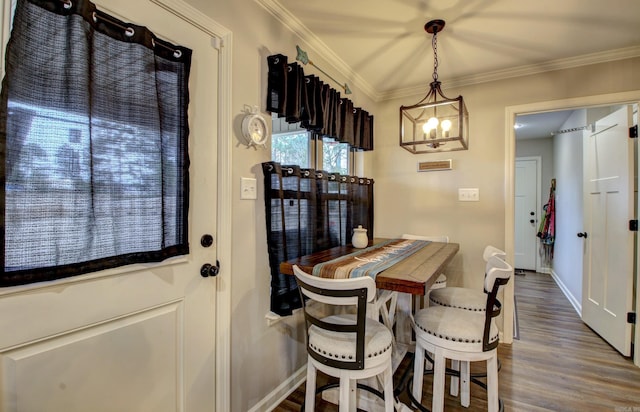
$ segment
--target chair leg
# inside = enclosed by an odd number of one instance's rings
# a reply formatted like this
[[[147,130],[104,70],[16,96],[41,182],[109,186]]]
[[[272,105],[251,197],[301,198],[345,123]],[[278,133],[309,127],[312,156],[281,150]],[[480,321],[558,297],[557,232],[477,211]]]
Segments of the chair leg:
[[[459,379],[456,375],[452,375],[450,381],[450,395],[456,397],[458,396],[459,383]],[[458,360],[453,360],[452,358],[451,363],[451,369],[455,371],[460,372],[460,361]]]
[[[460,361],[460,377],[461,405],[464,407],[469,407],[470,403],[470,361]]]
[[[314,412],[315,406],[316,375],[316,369],[312,362],[308,359],[307,368],[306,390],[305,397],[305,410],[309,412]]]
[[[499,408],[498,383],[498,377],[497,354],[487,360],[487,388],[488,410],[490,412],[498,412]]]
[[[433,387],[432,412],[442,412],[444,409],[444,395],[445,381],[446,363],[446,359],[443,355],[440,349],[436,348],[434,355],[434,364]]]
[[[390,364],[389,367],[385,370],[383,374],[385,403],[385,412],[394,412],[394,400],[393,377],[393,372]]]
[[[417,343],[416,343],[414,359],[414,371],[412,393],[415,399],[419,402],[421,402],[422,396],[422,391],[424,370],[424,366],[425,358],[424,354],[425,350]]]
[[[356,407],[357,401],[356,396],[357,380],[348,378],[344,376],[340,378],[339,397],[339,412],[345,412],[356,411]]]

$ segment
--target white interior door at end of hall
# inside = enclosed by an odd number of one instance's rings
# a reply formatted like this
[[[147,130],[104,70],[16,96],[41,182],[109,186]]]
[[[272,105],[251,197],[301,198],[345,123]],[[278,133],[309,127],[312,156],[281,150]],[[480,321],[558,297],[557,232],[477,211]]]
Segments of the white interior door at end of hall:
[[[200,238],[204,233],[216,234],[216,154],[218,52],[212,47],[211,36],[150,1],[98,0],[98,8],[126,21],[149,27],[160,37],[193,50],[190,79],[189,138],[191,188],[189,212],[189,255],[158,263],[115,269],[69,279],[26,286],[0,289],[0,412],[37,412],[50,411],[79,412],[144,412],[199,411],[215,409],[215,278],[202,278],[199,267],[216,261],[215,247],[205,248],[200,245]]]
[[[629,357],[631,350],[631,324],[627,323],[627,312],[632,310],[633,283],[634,233],[629,230],[628,223],[634,216],[633,207],[634,203],[633,170],[634,163],[633,142],[628,136],[631,112],[629,107],[625,107],[595,122],[595,132],[589,134],[584,141],[584,231],[588,235],[584,238],[582,313],[583,321],[622,354]]]
[[[514,263],[516,268],[527,270],[536,270],[538,237],[536,237],[538,220],[537,213],[537,204],[538,166],[537,160],[529,159],[516,159],[515,170],[515,220],[514,225],[515,229],[514,246]]]

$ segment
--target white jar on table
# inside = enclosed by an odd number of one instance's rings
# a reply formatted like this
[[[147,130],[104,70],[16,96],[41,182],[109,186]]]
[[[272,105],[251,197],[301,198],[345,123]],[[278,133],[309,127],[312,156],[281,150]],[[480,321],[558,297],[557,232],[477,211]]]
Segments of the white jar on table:
[[[352,243],[353,247],[358,248],[366,248],[368,245],[367,229],[363,228],[360,224],[356,229],[355,227],[352,238]]]

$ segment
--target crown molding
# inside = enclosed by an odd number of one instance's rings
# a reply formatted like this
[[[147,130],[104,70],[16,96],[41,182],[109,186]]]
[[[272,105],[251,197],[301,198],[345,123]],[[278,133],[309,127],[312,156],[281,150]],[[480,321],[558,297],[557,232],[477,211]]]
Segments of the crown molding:
[[[512,68],[456,78],[452,79],[446,81],[446,88],[454,88],[478,84],[510,78],[532,75],[546,72],[620,60],[637,57],[640,57],[640,45],[630,47],[583,55],[560,59]],[[385,91],[377,93],[380,101],[388,100],[424,94],[429,89],[426,83],[419,86]]]
[[[379,95],[370,84],[366,81],[345,62],[318,37],[312,32],[295,16],[277,0],[254,0],[297,36],[318,56],[329,63],[336,71],[339,74],[346,79],[346,82],[356,87],[371,99],[375,101],[379,101]]]
[[[381,91],[376,90],[312,32],[295,16],[277,0],[254,0],[271,14],[287,28],[301,39],[309,48],[326,61],[342,76],[364,93],[371,99],[376,102],[414,96],[426,93],[428,89],[428,83],[406,88]],[[631,58],[640,57],[640,45],[554,60],[511,68],[450,79],[446,81],[447,88],[455,88],[505,79],[531,75],[547,72]]]

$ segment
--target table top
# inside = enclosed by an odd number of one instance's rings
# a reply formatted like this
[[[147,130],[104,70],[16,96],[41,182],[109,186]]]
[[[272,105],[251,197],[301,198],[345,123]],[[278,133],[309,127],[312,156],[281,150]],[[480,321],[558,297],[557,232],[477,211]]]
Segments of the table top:
[[[378,288],[419,295],[424,295],[459,249],[459,244],[455,243],[431,242],[413,254],[376,275],[376,284]],[[351,245],[343,245],[280,263],[280,273],[293,275],[293,265],[297,265],[307,273],[311,273],[316,264],[344,256],[358,250]],[[389,239],[380,239],[376,238],[369,242],[370,246]]]

